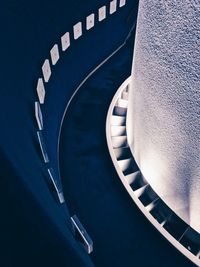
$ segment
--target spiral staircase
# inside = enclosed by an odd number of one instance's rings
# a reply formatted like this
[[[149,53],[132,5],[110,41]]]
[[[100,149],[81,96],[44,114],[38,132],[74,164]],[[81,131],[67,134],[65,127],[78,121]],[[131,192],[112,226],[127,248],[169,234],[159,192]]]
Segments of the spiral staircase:
[[[0,263],[1,267],[36,266],[110,266],[118,267],[138,265],[143,266],[174,266],[188,267],[193,265],[161,236],[139,211],[137,205],[145,213],[146,217],[153,217],[156,225],[162,226],[165,232],[179,243],[178,249],[191,257],[195,263],[199,264],[199,245],[192,241],[194,233],[183,223],[173,215],[151,188],[142,175],[130,151],[126,134],[126,113],[128,101],[129,79],[132,61],[138,2],[129,0],[97,1],[75,1],[71,3],[61,0],[57,4],[50,2],[15,3],[11,1],[2,3],[2,20],[6,22],[4,39],[8,41],[2,44],[4,52],[2,56],[3,74],[1,97],[2,101],[0,119],[2,127],[0,147],[0,159],[2,166],[0,173],[2,190],[1,201],[2,218],[1,222],[2,252]],[[106,117],[107,121],[107,145],[105,129]],[[13,50],[13,37],[16,44]],[[126,189],[122,187],[119,176]],[[178,221],[178,229],[174,227]]]

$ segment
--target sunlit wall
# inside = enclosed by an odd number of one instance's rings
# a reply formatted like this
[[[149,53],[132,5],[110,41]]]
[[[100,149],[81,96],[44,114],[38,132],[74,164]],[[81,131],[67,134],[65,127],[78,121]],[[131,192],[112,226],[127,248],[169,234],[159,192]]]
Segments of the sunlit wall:
[[[168,0],[159,1],[153,0],[140,0],[133,65],[132,82],[129,101],[127,122],[128,138],[132,152],[144,176],[158,194],[175,212],[200,232],[200,108],[200,18],[200,2],[196,0],[178,0],[174,1]]]

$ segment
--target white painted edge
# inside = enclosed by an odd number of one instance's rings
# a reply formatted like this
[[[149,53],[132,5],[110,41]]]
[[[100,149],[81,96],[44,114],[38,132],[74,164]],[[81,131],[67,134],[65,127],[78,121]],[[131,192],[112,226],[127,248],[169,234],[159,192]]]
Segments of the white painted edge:
[[[50,51],[51,58],[52,64],[52,65],[56,65],[57,61],[58,63],[59,57],[59,51],[58,46],[59,45],[55,44]]]
[[[43,80],[42,78],[39,78],[37,83],[37,87],[36,89],[38,97],[40,104],[44,104],[45,96],[45,89],[44,85]]]
[[[95,23],[95,14],[94,13],[90,14],[90,15],[86,17],[86,29],[89,30],[94,27]]]
[[[46,82],[48,82],[50,78],[51,74],[51,70],[50,63],[48,59],[46,59],[43,64],[42,66],[42,70],[45,83]]]
[[[54,170],[52,168],[48,168],[48,173],[49,175],[53,185],[55,189],[60,203],[63,204],[65,201],[64,195],[62,190],[59,190],[56,180],[56,177],[54,177],[55,175]]]
[[[45,163],[48,163],[49,162],[49,158],[46,150],[46,147],[43,146],[44,142],[42,133],[41,131],[37,131],[37,134],[39,143],[43,158]],[[42,141],[41,139],[42,137]]]
[[[105,18],[106,20],[106,6],[103,6],[99,8],[98,11],[98,20],[99,22],[104,20]]]
[[[109,11],[110,15],[116,12],[117,8],[117,0],[114,0],[110,2],[110,10]]]
[[[73,27],[73,31],[75,41],[76,40],[82,36],[82,22],[80,22],[76,23]]]
[[[38,125],[38,129],[41,130],[43,129],[43,118],[42,113],[39,102],[36,101],[35,104],[35,117]]]
[[[62,51],[66,51],[70,46],[70,36],[69,32],[67,32],[61,37],[61,41]]]
[[[120,0],[119,7],[122,7],[126,5],[126,0]]]

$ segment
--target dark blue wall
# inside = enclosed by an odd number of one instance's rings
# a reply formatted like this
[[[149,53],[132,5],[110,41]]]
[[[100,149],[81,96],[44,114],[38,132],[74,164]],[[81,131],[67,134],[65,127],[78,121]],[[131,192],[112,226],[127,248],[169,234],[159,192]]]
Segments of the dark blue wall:
[[[0,139],[0,157],[1,167],[0,171],[1,191],[1,253],[0,266],[4,267],[29,266],[92,266],[89,258],[76,242],[72,234],[68,209],[60,206],[52,195],[47,184],[47,172],[46,167],[42,161],[36,134],[37,126],[34,117],[34,103],[37,99],[35,90],[38,79],[41,75],[41,66],[45,58],[49,58],[49,51],[66,31],[72,31],[73,24],[79,21],[84,21],[85,17],[95,11],[104,4],[108,5],[108,1],[77,0],[71,2],[62,0],[56,1],[14,1],[2,0],[1,4],[0,17],[2,27],[1,50],[1,84],[0,95],[1,103],[0,122],[1,126]],[[53,70],[53,74],[47,87],[47,98],[43,108],[45,128],[45,139],[52,164],[57,169],[57,140],[60,121],[66,104],[74,90],[84,77],[98,64],[123,42],[132,24],[132,18],[127,22],[127,17],[135,6],[134,1],[128,0],[127,6],[100,23],[78,40],[72,43],[71,47],[65,54]]]

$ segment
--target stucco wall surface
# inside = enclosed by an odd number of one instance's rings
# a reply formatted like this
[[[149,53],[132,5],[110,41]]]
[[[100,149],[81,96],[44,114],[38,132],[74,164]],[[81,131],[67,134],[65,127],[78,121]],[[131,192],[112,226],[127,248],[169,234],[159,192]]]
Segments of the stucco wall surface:
[[[195,229],[200,232],[200,66],[200,0],[178,0],[174,1],[168,0],[159,1],[153,0],[140,0],[133,65],[132,84],[129,101],[127,123],[128,139],[133,154],[144,176],[158,194],[175,212]]]

